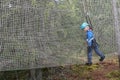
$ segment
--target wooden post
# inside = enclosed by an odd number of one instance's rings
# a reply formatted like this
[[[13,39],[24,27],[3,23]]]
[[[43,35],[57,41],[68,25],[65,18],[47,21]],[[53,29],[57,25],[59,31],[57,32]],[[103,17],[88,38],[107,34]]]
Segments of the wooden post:
[[[119,65],[119,69],[120,67],[120,31],[118,30],[120,30],[119,26],[118,15],[118,10],[116,4],[117,0],[112,0],[113,9],[114,19],[114,25],[115,23],[114,27],[115,27],[116,38],[118,46],[118,55]]]

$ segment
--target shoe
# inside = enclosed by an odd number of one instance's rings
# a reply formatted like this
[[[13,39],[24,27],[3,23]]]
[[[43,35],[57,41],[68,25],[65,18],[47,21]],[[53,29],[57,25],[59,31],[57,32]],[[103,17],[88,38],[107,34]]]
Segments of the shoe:
[[[103,61],[105,58],[105,56],[104,56],[100,58],[99,61]]]
[[[87,63],[84,65],[90,66],[93,64],[91,63]]]

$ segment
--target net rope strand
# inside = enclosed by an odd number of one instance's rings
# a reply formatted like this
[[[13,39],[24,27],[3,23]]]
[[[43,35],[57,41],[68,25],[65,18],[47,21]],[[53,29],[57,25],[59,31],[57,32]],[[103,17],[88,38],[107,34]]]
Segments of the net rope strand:
[[[22,0],[22,1],[18,0],[14,1],[14,0],[9,1],[5,0],[2,0],[0,4],[1,15],[0,16],[0,71],[24,70],[29,69],[60,66],[63,65],[84,64],[87,59],[86,56],[86,51],[85,40],[84,42],[85,37],[84,32],[82,32],[79,28],[80,24],[84,21],[85,21],[83,6],[83,0],[79,1],[80,0],[73,1],[75,0],[59,0],[55,2],[53,0],[47,1],[49,0],[33,0],[33,2],[27,1]],[[94,26],[94,30],[96,38],[100,45],[100,49],[105,53],[105,55],[109,56],[113,53],[117,52],[116,40],[115,33],[113,16],[112,9],[111,0],[86,0],[87,10],[89,14],[91,21]],[[93,62],[97,62],[98,57],[93,53],[93,58],[94,56]]]

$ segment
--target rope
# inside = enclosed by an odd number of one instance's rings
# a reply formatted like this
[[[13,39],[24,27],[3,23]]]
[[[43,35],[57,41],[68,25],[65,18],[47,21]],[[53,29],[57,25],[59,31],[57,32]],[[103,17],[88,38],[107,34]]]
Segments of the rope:
[[[86,21],[90,26],[90,28],[94,29],[93,28],[92,23],[90,17],[89,16],[88,9],[87,2],[88,1],[84,0],[83,4],[84,10],[84,14]]]

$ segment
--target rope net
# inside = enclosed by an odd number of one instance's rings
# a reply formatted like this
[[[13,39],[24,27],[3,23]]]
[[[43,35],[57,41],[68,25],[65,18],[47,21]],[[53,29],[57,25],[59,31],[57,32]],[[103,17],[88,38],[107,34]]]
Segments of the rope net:
[[[0,3],[0,14],[1,12],[0,19],[0,71],[15,70],[20,70],[38,68],[51,67],[65,65],[81,64],[85,62],[86,60],[86,53],[85,36],[85,32],[81,31],[79,27],[85,20],[84,8],[83,4],[84,0],[1,0]],[[86,3],[85,3],[87,14],[89,14],[93,27],[96,38],[100,46],[99,46],[101,50],[105,55],[109,55],[113,53],[117,52],[118,48],[116,42],[115,32],[114,25],[114,14],[112,4],[112,0],[86,0]],[[120,11],[119,6],[120,3],[119,0],[117,2],[118,16],[120,15]],[[95,53],[93,56],[96,57]]]

